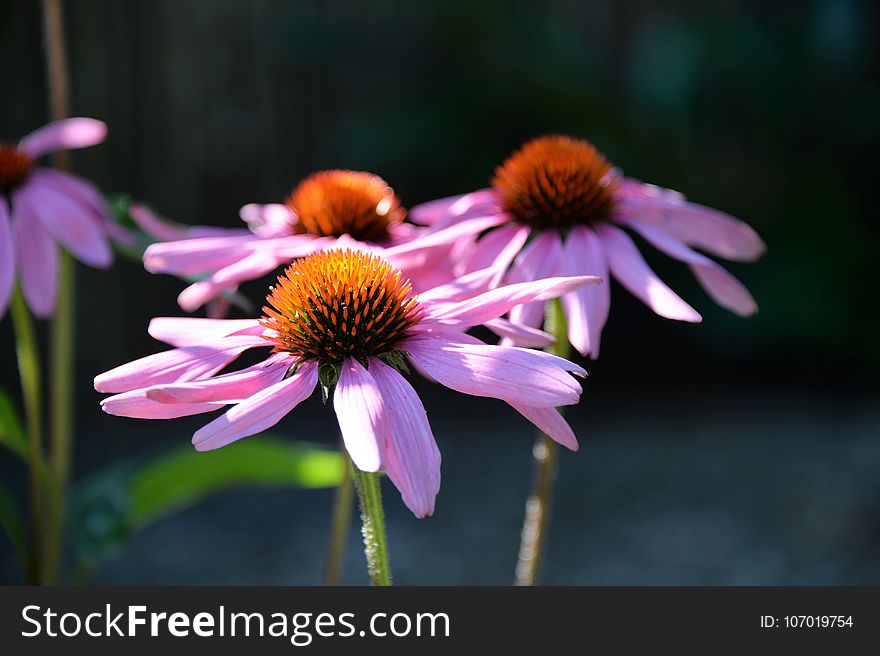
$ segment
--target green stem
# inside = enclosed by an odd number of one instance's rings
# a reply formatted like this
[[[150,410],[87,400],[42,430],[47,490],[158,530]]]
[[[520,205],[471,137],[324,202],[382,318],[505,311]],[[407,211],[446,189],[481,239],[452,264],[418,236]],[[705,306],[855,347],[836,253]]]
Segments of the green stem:
[[[353,500],[352,464],[346,462],[343,477],[336,491],[331,522],[331,534],[325,573],[325,584],[329,586],[335,586],[339,584],[343,566],[346,545],[351,519]]]
[[[48,511],[43,573],[46,583],[54,583],[57,578],[61,557],[66,493],[69,476],[73,426],[73,385],[74,283],[75,265],[72,257],[64,251],[59,263],[57,303],[51,329],[51,451],[49,461],[49,482]],[[70,82],[64,26],[64,11],[63,0],[43,0],[42,6],[45,58],[51,120],[56,121],[70,116]],[[53,163],[57,168],[67,169],[71,166],[67,150],[53,154]]]
[[[380,479],[378,474],[360,471],[352,462],[355,485],[357,490],[361,513],[362,525],[362,532],[369,576],[372,586],[391,586],[391,579],[383,508],[381,498]]]
[[[537,438],[533,448],[534,471],[532,489],[526,503],[515,581],[517,586],[533,586],[537,581],[548,531],[558,456],[558,446],[548,435],[542,435]],[[567,334],[566,318],[560,301],[556,299],[547,303],[544,329],[555,337],[555,343],[545,349],[550,353],[567,359],[571,352]]]
[[[74,417],[73,406],[74,287],[75,262],[69,254],[65,252],[60,256],[58,298],[54,317],[51,327],[51,430],[51,448],[49,465],[51,478],[47,523],[47,537],[44,575],[47,583],[52,584],[57,579],[61,557],[66,493],[69,478]]]
[[[29,584],[38,585],[42,582],[42,547],[44,534],[43,515],[43,492],[44,472],[42,436],[43,431],[41,397],[42,393],[41,368],[34,324],[21,291],[16,289],[12,299],[10,311],[16,336],[16,348],[26,419],[26,428],[28,447],[27,457],[30,483],[30,555],[27,566],[27,580]]]

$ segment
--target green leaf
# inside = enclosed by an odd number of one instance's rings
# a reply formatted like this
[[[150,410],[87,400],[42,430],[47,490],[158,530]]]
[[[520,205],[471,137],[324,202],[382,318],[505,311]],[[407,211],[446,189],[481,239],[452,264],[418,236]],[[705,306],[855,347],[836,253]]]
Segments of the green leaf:
[[[24,568],[28,557],[27,541],[22,520],[18,511],[11,498],[4,487],[0,484],[0,525],[9,538]]]
[[[14,404],[6,391],[0,388],[0,443],[23,458],[26,458],[27,446],[26,438],[17,412]]]
[[[201,453],[194,451],[191,445],[184,445],[143,464],[131,463],[116,464],[80,482],[76,487],[68,517],[68,530],[82,566],[93,567],[123,551],[133,533],[151,523],[189,507],[216,493],[236,487],[261,486],[320,488],[337,486],[342,481],[345,463],[339,452],[307,443],[287,441],[265,434],[260,437],[240,441],[216,451]]]
[[[341,482],[345,464],[339,452],[303,443],[294,443],[265,436],[258,439],[243,440],[212,452],[200,453],[187,446],[176,450],[146,465],[134,474],[130,488],[130,516],[133,525],[140,526],[187,507],[216,492],[233,487],[249,485],[289,486],[307,488],[321,488],[337,486]]]

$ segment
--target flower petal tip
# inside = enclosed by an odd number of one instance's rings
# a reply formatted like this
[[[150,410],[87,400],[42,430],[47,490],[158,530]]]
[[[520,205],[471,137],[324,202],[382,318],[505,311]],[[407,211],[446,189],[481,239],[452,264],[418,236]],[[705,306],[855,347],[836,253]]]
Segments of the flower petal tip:
[[[101,400],[100,405],[102,411],[107,414],[113,416],[131,418],[137,418],[120,411],[119,406],[114,401],[114,397],[109,397]]]
[[[215,449],[216,447],[211,446],[209,440],[212,434],[206,434],[200,429],[194,433],[191,441],[196,451],[203,452]]]
[[[156,244],[152,244],[146,248],[143,255],[143,265],[146,270],[151,273],[159,273],[162,271],[163,263],[163,259],[155,253],[155,248]]]

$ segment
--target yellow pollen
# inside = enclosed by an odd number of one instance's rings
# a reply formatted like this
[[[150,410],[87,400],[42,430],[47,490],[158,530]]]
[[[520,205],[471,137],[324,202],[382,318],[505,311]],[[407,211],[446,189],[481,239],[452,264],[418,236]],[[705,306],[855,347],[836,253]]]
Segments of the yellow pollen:
[[[338,363],[350,356],[362,361],[389,353],[411,334],[411,330],[420,320],[421,312],[409,280],[382,258],[362,251],[342,250],[328,250],[309,255],[292,263],[270,290],[261,324],[275,332],[269,339],[277,350],[294,354],[300,360],[316,359],[321,363]]]

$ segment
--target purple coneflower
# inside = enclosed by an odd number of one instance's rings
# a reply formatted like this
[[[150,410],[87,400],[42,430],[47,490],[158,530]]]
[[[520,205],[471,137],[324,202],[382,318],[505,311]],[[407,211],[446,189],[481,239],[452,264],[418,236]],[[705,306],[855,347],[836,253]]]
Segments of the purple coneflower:
[[[35,315],[44,318],[52,315],[55,307],[58,271],[58,243],[83,263],[104,269],[112,263],[113,254],[109,241],[111,232],[109,211],[103,198],[96,188],[87,181],[59,170],[37,166],[37,160],[44,155],[59,150],[89,147],[100,143],[106,138],[107,128],[103,122],[88,118],[71,118],[48,124],[29,134],[16,144],[0,143],[0,317],[5,313],[17,277],[28,306]]]
[[[144,264],[149,271],[199,279],[184,290],[177,299],[182,309],[192,311],[246,281],[258,278],[295,259],[326,248],[348,246],[369,249],[385,257],[387,250],[410,241],[425,230],[404,221],[407,213],[392,188],[380,177],[371,173],[345,170],[330,170],[314,173],[300,182],[283,204],[247,205],[241,208],[241,216],[250,230],[216,230],[215,234],[206,233],[204,228],[184,232],[159,221],[141,208],[135,210],[133,217],[152,234],[178,240],[150,245],[144,255]],[[440,235],[432,235],[431,241],[416,253],[409,253],[397,259],[392,255],[386,256],[397,268],[401,268],[420,290],[450,280],[449,267],[440,262],[437,247],[450,244],[460,236],[460,229]]]
[[[496,169],[491,188],[426,203],[412,209],[411,220],[438,228],[476,223],[479,228],[487,218],[496,217],[498,227],[482,235],[465,258],[464,272],[485,267],[507,252],[511,244],[525,244],[506,273],[505,282],[518,282],[550,276],[591,274],[606,278],[610,274],[661,317],[699,323],[701,316],[658,278],[639,253],[637,246],[623,228],[633,231],[663,253],[688,264],[701,285],[719,305],[744,317],[757,312],[757,305],[748,290],[725,269],[691,247],[731,260],[753,261],[766,251],[762,240],[748,225],[722,212],[686,201],[682,194],[624,177],[589,142],[565,136],[544,136],[528,142]],[[568,340],[581,354],[598,357],[601,333],[610,309],[610,289],[608,284],[581,288],[561,297],[568,321]],[[544,317],[544,304],[535,303],[515,308],[510,314],[511,321],[527,326],[538,326]]]
[[[272,427],[320,386],[326,400],[331,395],[346,449],[357,467],[364,472],[385,471],[401,492],[405,504],[419,517],[432,514],[440,482],[440,455],[420,399],[404,377],[408,361],[437,382],[464,394],[502,399],[564,446],[576,450],[578,441],[555,407],[577,403],[582,388],[568,373],[584,375],[583,369],[563,359],[536,350],[484,344],[463,332],[470,327],[493,321],[518,304],[545,301],[600,280],[590,276],[555,278],[506,286],[450,303],[446,289],[415,296],[409,281],[383,258],[362,250],[331,249],[295,260],[270,291],[262,320],[153,319],[149,333],[176,348],[128,363],[95,378],[96,390],[115,394],[101,403],[107,413],[130,417],[161,419],[211,412],[229,404],[233,407],[197,431],[192,439],[197,451],[212,450]],[[219,374],[245,350],[267,346],[273,349],[262,363],[237,371]]]

